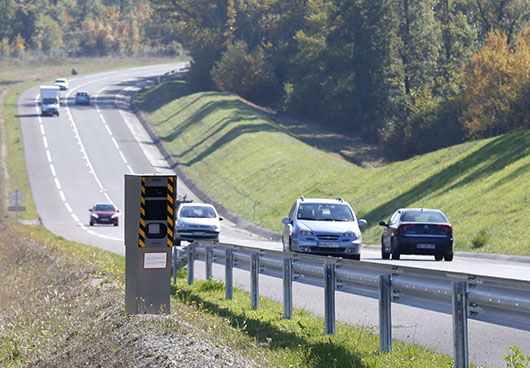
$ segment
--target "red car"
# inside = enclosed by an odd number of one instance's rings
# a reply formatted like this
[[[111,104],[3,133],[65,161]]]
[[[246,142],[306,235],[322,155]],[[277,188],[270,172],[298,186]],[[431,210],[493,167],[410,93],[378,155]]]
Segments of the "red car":
[[[97,203],[93,207],[89,209],[90,215],[89,223],[91,227],[95,224],[112,224],[117,227],[119,223],[119,214],[120,210],[116,208],[113,204],[107,203]]]

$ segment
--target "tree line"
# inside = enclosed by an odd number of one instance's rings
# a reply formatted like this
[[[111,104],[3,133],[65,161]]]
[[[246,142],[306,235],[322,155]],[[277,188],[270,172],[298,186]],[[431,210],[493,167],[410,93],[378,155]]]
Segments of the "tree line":
[[[173,55],[182,53],[182,47],[176,40],[175,35],[169,32],[160,18],[154,11],[149,0],[0,0],[0,58],[15,57],[22,58],[30,53],[38,52],[42,54],[77,57],[83,56],[131,55],[154,52],[164,55]]]
[[[255,102],[268,105],[296,115],[316,120],[362,136],[371,141],[384,144],[393,153],[406,156],[435,149],[467,140],[495,135],[530,126],[530,2],[526,0],[152,0],[151,5],[172,35],[188,49],[192,59],[191,78],[201,87],[233,92]]]

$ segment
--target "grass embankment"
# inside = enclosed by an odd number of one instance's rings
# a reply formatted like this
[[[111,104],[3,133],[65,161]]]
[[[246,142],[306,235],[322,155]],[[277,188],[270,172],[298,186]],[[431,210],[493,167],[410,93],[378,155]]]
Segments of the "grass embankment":
[[[226,366],[247,366],[249,361],[258,366],[339,367],[451,367],[452,359],[426,349],[394,341],[392,353],[379,353],[378,337],[371,328],[358,328],[338,323],[336,336],[325,335],[323,320],[296,309],[292,320],[282,320],[282,306],[261,298],[259,311],[251,310],[248,294],[235,289],[233,302],[224,300],[224,286],[216,281],[198,282],[191,286],[186,285],[186,271],[181,269],[177,283],[179,287],[172,285],[171,315],[163,317],[129,316],[123,312],[124,294],[124,259],[105,251],[71,242],[52,235],[38,226],[1,227],[0,236],[0,282],[3,286],[0,293],[0,367],[31,366],[91,366],[137,367],[150,366],[165,367],[173,364],[197,367],[212,366],[211,359],[223,360]]]
[[[3,188],[4,193],[16,189],[22,190],[25,194],[25,211],[18,214],[22,220],[35,220],[38,216],[31,195],[31,191],[26,173],[22,140],[19,123],[17,116],[17,101],[20,94],[26,89],[63,76],[73,78],[78,76],[70,76],[74,67],[79,75],[137,66],[169,62],[168,59],[86,59],[74,59],[56,60],[52,59],[42,62],[0,62],[0,96],[4,91],[4,101],[0,105],[0,123],[3,118],[4,124],[0,124],[0,129],[4,135],[7,148],[7,166],[10,179],[7,188]]]
[[[281,219],[286,216],[294,200],[302,195],[309,197],[342,197],[353,206],[358,216],[367,219],[370,225],[364,235],[364,243],[379,244],[381,231],[378,222],[386,219],[399,207],[426,207],[439,208],[445,212],[454,227],[456,249],[509,254],[530,255],[525,219],[530,215],[530,194],[528,190],[530,179],[530,130],[455,146],[377,168],[361,168],[334,154],[317,149],[297,139],[284,128],[280,118],[272,119],[270,115],[253,108],[234,95],[214,92],[190,93],[189,87],[184,80],[176,79],[146,90],[138,95],[138,104],[147,119],[177,163],[209,196],[236,213],[267,228],[281,230]],[[311,124],[300,120],[299,125]],[[252,211],[256,202],[255,217]]]

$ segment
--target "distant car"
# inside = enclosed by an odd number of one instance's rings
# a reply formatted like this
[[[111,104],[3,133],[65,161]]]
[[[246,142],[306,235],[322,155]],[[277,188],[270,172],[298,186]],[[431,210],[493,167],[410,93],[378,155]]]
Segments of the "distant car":
[[[66,90],[70,87],[69,86],[67,79],[63,78],[59,78],[55,80],[53,84],[56,86],[60,87],[60,90]]]
[[[113,204],[109,203],[98,203],[89,209],[90,214],[89,225],[94,227],[94,224],[111,224],[115,226],[119,226],[119,216],[120,210],[116,208]]]
[[[175,239],[175,245],[180,245],[182,241],[186,241],[190,242],[202,240],[219,242],[220,227],[220,221],[223,220],[211,204],[182,202],[177,209]]]
[[[75,104],[82,105],[89,105],[90,103],[90,96],[88,92],[83,92],[81,91],[76,93],[75,102]]]
[[[393,259],[400,259],[401,254],[434,255],[436,261],[444,260],[447,261],[452,261],[453,257],[453,229],[446,216],[439,210],[435,209],[413,208],[405,208],[396,210],[387,223],[381,221],[379,225],[384,227],[381,239],[382,245],[382,259],[389,259],[391,255]]]
[[[282,235],[283,250],[310,254],[333,255],[338,255],[360,260],[362,237],[359,226],[365,227],[368,223],[363,219],[357,220],[353,210],[349,204],[342,199],[314,199],[301,197],[295,201],[287,217],[282,220],[284,227]]]

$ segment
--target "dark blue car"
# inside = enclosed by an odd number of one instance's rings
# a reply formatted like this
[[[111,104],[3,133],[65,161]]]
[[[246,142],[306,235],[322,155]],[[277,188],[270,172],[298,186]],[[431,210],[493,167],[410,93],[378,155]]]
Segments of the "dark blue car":
[[[453,257],[453,229],[446,216],[439,210],[435,209],[413,208],[404,208],[396,211],[390,218],[388,223],[380,222],[379,225],[384,227],[383,233],[381,238],[382,248],[382,259],[389,259],[391,255],[393,259],[400,259],[401,254],[434,255],[435,260],[439,261],[443,259],[446,261],[452,261]]]
[[[75,100],[75,104],[80,105],[89,105],[90,103],[90,94],[89,96],[88,92],[77,92],[76,95]]]

